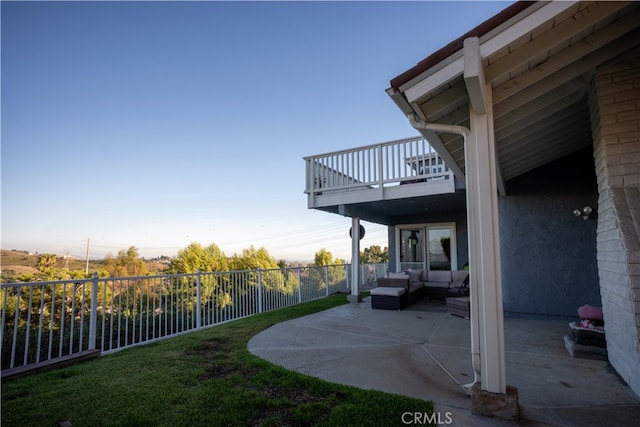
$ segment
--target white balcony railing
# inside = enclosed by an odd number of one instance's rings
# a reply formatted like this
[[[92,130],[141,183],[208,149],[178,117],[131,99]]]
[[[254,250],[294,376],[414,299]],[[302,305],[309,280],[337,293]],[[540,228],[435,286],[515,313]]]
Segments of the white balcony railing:
[[[346,150],[306,157],[306,182],[305,191],[314,202],[319,197],[340,195],[341,201],[348,203],[354,192],[368,192],[372,194],[371,200],[406,197],[410,194],[405,191],[400,192],[384,191],[392,188],[413,184],[422,184],[420,195],[448,193],[455,191],[454,176],[449,168],[423,137],[413,137]],[[317,203],[310,202],[310,207],[314,207]],[[361,196],[357,201],[363,201]],[[411,196],[417,195],[412,191]]]

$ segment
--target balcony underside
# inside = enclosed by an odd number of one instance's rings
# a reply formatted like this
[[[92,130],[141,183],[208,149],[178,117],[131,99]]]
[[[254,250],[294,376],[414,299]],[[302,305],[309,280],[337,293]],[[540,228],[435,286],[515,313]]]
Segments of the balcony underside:
[[[326,212],[351,217],[357,217],[366,221],[386,225],[393,225],[403,223],[421,222],[427,215],[431,216],[435,214],[461,210],[466,210],[466,191],[462,189],[457,189],[450,192],[438,194],[425,194],[425,187],[429,187],[430,183],[418,183],[383,189],[381,198],[379,189],[356,191],[349,191],[349,197],[342,196],[342,198],[334,194],[320,195],[315,196],[315,205],[311,207],[312,197],[309,198],[309,207]]]
[[[327,206],[351,203],[358,203],[409,198],[435,194],[450,193],[455,190],[455,186],[453,178],[444,180],[419,182],[406,182],[399,185],[379,186],[367,186],[350,188],[342,190],[337,190],[315,191],[309,198],[309,208],[318,208]]]

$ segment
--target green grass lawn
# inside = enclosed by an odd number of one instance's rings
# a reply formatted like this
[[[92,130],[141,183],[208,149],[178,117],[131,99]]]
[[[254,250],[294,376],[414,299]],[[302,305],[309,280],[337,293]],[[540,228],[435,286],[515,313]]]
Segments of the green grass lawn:
[[[61,421],[69,421],[73,427],[88,426],[378,426],[401,426],[403,412],[432,412],[432,403],[376,391],[369,391],[330,383],[280,368],[249,353],[247,349],[248,340],[261,331],[279,322],[320,311],[342,304],[347,300],[343,294],[231,322],[201,331],[134,348],[68,367],[36,374],[2,383],[2,426],[54,426]]]

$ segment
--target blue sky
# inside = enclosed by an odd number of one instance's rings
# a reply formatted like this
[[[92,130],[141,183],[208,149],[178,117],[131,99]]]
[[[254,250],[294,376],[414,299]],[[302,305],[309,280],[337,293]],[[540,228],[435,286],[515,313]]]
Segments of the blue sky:
[[[510,5],[506,2],[1,2],[1,121],[2,248],[84,256],[88,238],[91,259],[135,245],[143,256],[173,255],[192,242],[218,244],[227,255],[263,246],[278,259],[309,261],[321,247],[349,261],[351,219],[307,209],[302,157],[411,136],[416,134],[385,92],[389,81],[441,47]],[[364,223],[367,231],[361,247],[388,244],[386,227]]]

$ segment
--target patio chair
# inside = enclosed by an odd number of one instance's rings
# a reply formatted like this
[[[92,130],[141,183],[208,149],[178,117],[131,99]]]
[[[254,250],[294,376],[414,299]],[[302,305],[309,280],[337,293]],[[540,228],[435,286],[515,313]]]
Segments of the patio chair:
[[[467,274],[465,278],[459,286],[452,286],[448,291],[448,296],[453,297],[469,296],[469,274]]]

